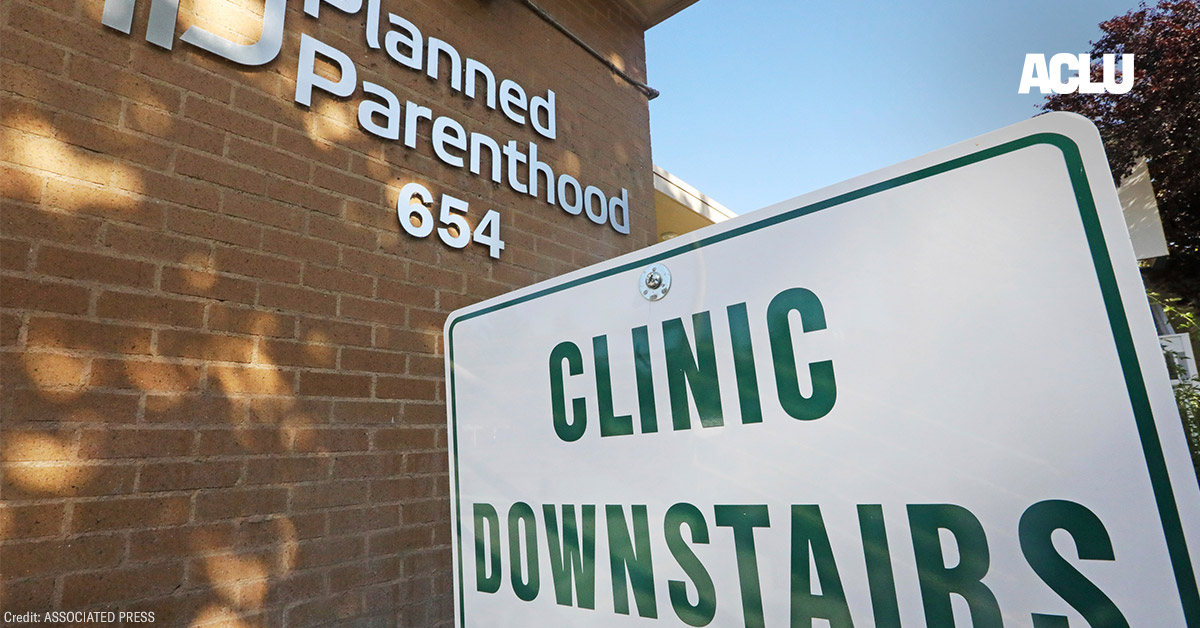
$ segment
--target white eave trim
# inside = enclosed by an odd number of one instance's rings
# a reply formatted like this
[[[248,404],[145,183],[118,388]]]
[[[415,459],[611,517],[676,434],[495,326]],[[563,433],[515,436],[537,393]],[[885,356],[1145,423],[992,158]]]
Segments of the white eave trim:
[[[655,190],[671,198],[715,223],[734,218],[737,214],[655,164],[653,168]]]

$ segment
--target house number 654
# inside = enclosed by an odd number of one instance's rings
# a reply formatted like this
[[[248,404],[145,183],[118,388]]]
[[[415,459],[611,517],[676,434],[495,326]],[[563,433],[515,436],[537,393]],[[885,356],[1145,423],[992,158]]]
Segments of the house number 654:
[[[505,245],[500,235],[499,212],[489,209],[473,230],[464,216],[470,207],[466,201],[443,193],[440,205],[437,232],[443,243],[453,248],[464,249],[471,241],[488,247],[490,256],[498,259]],[[434,195],[421,183],[412,182],[402,186],[397,203],[397,214],[401,227],[410,235],[417,238],[425,238],[433,232],[435,224],[431,211]]]

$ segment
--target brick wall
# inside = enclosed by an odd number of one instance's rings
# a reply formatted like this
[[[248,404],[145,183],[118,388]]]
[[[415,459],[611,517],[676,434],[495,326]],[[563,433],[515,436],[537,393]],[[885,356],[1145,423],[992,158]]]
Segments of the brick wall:
[[[246,69],[178,41],[170,52],[144,41],[149,2],[140,0],[131,36],[101,26],[102,0],[13,0],[0,6],[2,238],[0,242],[0,335],[3,480],[0,519],[0,609],[11,610],[154,610],[158,626],[450,625],[453,621],[441,327],[449,310],[647,245],[655,237],[646,98],[514,0],[384,0],[384,6],[536,93],[557,92],[558,140],[550,141],[366,47],[361,20],[324,6],[318,22],[289,5],[282,55],[266,67]],[[543,162],[608,191],[628,187],[633,232],[628,237],[436,160],[426,137],[415,151],[368,136],[355,123],[356,102],[319,95],[309,110],[292,102],[301,32],[336,46],[358,61],[361,76],[498,139],[539,142]],[[394,209],[400,186],[414,180],[470,201],[474,223],[486,208],[499,210],[506,250],[497,262],[479,245],[458,251],[402,233]],[[634,75],[644,76],[642,30],[609,1],[539,0],[551,13]],[[262,1],[184,0],[177,34],[190,24],[255,39]]]

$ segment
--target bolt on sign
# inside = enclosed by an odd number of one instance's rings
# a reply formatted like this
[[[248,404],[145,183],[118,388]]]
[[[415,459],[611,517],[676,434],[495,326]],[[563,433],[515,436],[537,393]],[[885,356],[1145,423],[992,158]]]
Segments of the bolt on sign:
[[[999,627],[1200,627],[1196,558],[1200,548],[1200,496],[1099,135],[1084,117],[1049,114],[665,243],[455,312],[446,324],[456,612],[459,627],[494,626]]]

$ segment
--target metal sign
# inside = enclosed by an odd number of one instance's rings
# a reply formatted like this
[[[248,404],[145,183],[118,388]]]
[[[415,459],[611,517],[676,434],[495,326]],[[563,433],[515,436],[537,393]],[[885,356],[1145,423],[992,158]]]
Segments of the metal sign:
[[[453,313],[445,324],[456,616],[459,626],[875,626],[1200,627],[1195,554],[1200,550],[1200,495],[1100,139],[1090,122],[1070,114],[1051,114]]]

